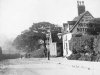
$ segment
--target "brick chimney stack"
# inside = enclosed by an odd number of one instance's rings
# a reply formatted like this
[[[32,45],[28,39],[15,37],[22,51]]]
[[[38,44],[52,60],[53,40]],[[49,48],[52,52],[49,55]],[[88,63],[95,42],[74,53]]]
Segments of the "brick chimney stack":
[[[77,1],[78,13],[78,15],[80,15],[85,12],[85,8],[84,1]]]

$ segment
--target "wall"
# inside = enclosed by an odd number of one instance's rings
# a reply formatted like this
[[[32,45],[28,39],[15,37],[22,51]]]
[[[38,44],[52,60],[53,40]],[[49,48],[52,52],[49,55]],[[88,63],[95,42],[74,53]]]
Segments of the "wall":
[[[63,37],[63,56],[67,57],[71,55],[72,52],[70,51],[69,46],[69,41],[71,40],[72,36],[72,34],[70,33],[66,33],[68,34],[64,34]]]
[[[57,52],[56,43],[51,43],[50,46],[50,56],[57,56]]]

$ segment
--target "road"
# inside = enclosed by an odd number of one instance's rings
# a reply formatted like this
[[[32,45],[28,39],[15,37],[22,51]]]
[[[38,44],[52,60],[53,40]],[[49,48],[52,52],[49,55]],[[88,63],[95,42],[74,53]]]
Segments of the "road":
[[[82,65],[82,63],[78,62],[79,63],[74,63],[77,61],[69,61],[64,58],[58,58],[60,59],[56,58],[51,58],[51,59],[50,61],[45,58],[34,58],[30,59],[17,59],[9,60],[9,62],[10,64],[3,67],[2,68],[4,69],[1,69],[0,74],[1,75],[96,75],[98,74],[94,74],[93,64],[92,66],[86,63]]]

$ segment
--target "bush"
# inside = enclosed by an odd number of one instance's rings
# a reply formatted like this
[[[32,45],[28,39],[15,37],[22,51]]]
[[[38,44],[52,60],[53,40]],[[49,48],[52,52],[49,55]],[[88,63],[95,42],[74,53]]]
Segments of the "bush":
[[[100,61],[100,35],[99,35],[95,37],[94,42],[94,55],[92,57],[93,61]]]
[[[38,49],[40,50],[36,50],[30,53],[28,53],[26,54],[26,58],[32,58],[30,57],[40,58],[44,57],[44,50]]]
[[[93,51],[93,43],[94,37],[92,36],[84,36],[80,37],[72,37],[71,42],[69,43],[71,43],[70,47],[73,53],[75,49],[77,51],[75,52],[80,52],[80,53],[84,52],[82,53],[89,52]]]
[[[13,59],[20,58],[20,54],[4,54],[0,55],[0,62],[2,60],[9,59]]]
[[[78,59],[80,60],[91,61],[91,56],[89,55],[80,55],[82,56]]]
[[[69,58],[68,56],[68,59],[77,60],[82,60],[91,61],[91,55],[93,54],[94,48],[93,49],[94,43],[94,36],[86,35],[82,36],[73,36],[71,40],[70,41],[70,50],[72,50],[72,54]],[[91,54],[89,55],[84,55],[86,54]]]
[[[72,54],[67,58],[70,60],[77,60],[82,56],[78,53],[76,54]]]
[[[72,52],[71,56],[68,57],[68,59],[75,60],[79,60],[92,61],[100,61],[100,35],[93,36],[91,35],[85,35],[83,36],[73,36],[71,40],[70,41],[70,50],[72,50]]]

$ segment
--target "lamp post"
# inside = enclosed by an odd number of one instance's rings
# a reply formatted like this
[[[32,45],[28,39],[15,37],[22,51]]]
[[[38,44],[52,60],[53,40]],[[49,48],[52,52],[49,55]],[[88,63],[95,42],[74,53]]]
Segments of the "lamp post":
[[[51,34],[50,33],[50,29],[48,29],[47,32],[46,36],[47,40],[47,55],[49,61],[50,59],[50,38]]]
[[[51,41],[50,38],[51,38],[51,31],[50,31],[50,27],[46,27],[46,29],[43,29],[43,28],[38,28],[43,30],[46,30],[47,31],[47,33],[45,33],[46,34],[46,38],[47,38],[46,47],[47,47],[47,56],[49,61],[50,60],[50,41]],[[44,33],[43,34],[44,34]]]

